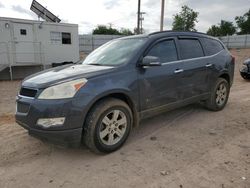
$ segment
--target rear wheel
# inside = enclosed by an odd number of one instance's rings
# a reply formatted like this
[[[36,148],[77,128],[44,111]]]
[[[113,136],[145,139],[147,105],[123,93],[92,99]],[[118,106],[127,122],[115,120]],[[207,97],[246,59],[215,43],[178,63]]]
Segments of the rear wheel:
[[[96,104],[92,109],[89,114],[86,120],[83,138],[86,145],[91,151],[98,153],[102,152],[107,153],[112,152],[118,149],[123,145],[127,138],[130,132],[132,124],[132,113],[128,105],[124,102],[118,99],[113,98],[109,98],[101,101]]]
[[[227,103],[230,91],[230,89],[228,81],[223,78],[219,78],[216,83],[213,89],[210,97],[206,102],[206,107],[211,110],[214,111],[218,111],[223,109]]]

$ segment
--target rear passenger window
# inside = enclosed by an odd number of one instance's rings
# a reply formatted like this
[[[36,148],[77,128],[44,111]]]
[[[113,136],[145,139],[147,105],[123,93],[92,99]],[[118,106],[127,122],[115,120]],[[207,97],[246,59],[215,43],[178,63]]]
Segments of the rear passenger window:
[[[208,56],[213,55],[223,50],[224,48],[220,42],[213,39],[203,38],[203,45],[205,52],[206,55]]]
[[[181,58],[184,59],[188,59],[200,57],[204,56],[204,54],[200,43],[199,40],[195,39],[179,39],[180,49]]]
[[[167,40],[158,43],[151,49],[147,55],[150,56],[154,56],[159,58],[161,63],[172,62],[170,61],[175,61],[179,58],[177,58],[177,53],[175,44],[174,40]]]

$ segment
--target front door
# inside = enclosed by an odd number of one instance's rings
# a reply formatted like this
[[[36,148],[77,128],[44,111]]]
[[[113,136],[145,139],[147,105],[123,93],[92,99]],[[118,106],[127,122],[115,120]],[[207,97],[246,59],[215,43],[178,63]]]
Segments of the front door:
[[[145,56],[153,56],[158,57],[162,64],[161,66],[143,67],[139,67],[139,79],[140,97],[141,111],[145,111],[167,105],[168,104],[173,103],[178,101],[181,94],[180,75],[178,71],[179,70],[180,62],[178,61],[178,57],[176,48],[175,39],[173,38],[169,39],[169,38],[157,42],[154,44]]]

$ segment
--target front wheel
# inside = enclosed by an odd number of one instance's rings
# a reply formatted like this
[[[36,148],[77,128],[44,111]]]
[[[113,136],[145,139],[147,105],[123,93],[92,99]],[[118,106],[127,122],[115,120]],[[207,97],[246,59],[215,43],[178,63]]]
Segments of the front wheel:
[[[124,102],[118,99],[113,98],[109,98],[98,102],[92,109],[88,115],[86,120],[85,125],[83,136],[84,141],[86,146],[92,151],[98,153],[102,152],[105,153],[109,153],[114,151],[118,149],[123,145],[127,138],[130,132],[132,125],[132,113],[128,105]]]
[[[213,89],[209,99],[206,102],[206,107],[210,110],[214,111],[218,111],[223,109],[227,103],[230,91],[230,87],[228,81],[223,78],[218,78],[218,79]]]

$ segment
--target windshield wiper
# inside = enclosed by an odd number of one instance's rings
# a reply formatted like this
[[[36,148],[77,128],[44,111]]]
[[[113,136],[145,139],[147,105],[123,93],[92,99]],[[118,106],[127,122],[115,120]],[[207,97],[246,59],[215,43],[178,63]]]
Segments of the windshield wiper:
[[[87,65],[91,65],[102,66],[104,64],[96,63],[92,63]]]

